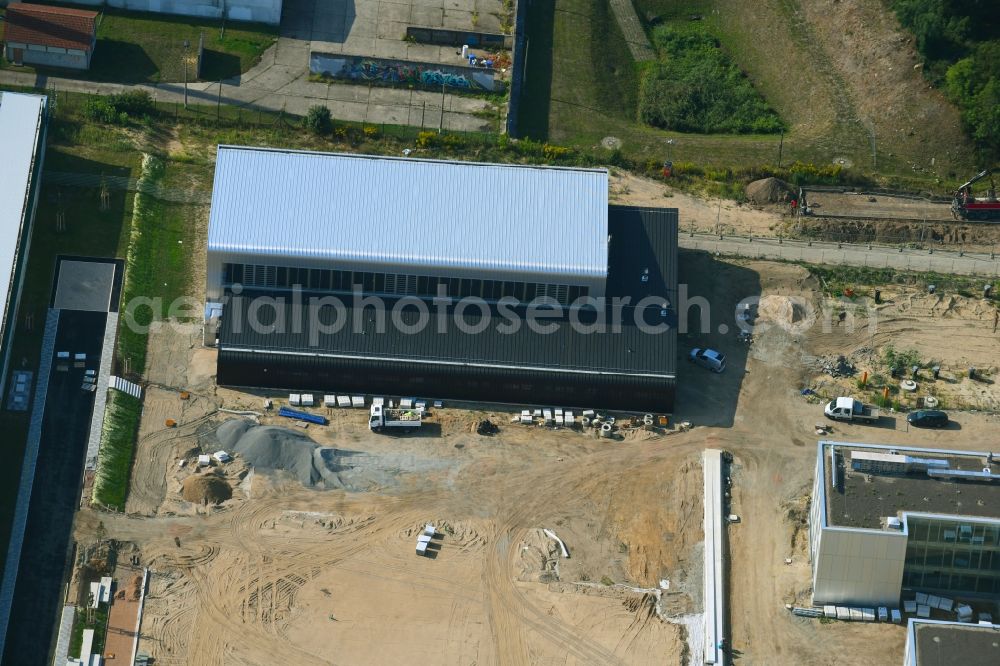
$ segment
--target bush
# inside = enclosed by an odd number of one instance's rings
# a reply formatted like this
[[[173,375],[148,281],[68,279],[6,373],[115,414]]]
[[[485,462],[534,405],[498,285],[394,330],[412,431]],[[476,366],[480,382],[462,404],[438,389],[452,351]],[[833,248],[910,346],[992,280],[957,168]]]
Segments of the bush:
[[[416,144],[418,148],[430,148],[439,145],[439,136],[437,133],[429,131],[424,131],[419,133],[416,140]]]
[[[326,106],[318,105],[313,105],[308,110],[306,115],[303,119],[303,126],[318,135],[325,135],[331,132],[332,128],[332,118],[330,110]]]
[[[945,90],[949,98],[961,109],[963,122],[974,141],[995,154],[1000,154],[1000,41],[981,43],[970,57],[959,60],[947,70],[945,81]]]
[[[924,74],[935,84],[943,87],[948,96],[961,110],[963,122],[970,136],[988,155],[1000,156],[1000,19],[995,2],[960,0],[891,0],[891,5],[902,25],[914,34],[918,50],[925,59]]]
[[[84,107],[84,114],[88,119],[107,124],[127,125],[131,119],[152,115],[155,109],[152,97],[144,90],[134,90],[122,93],[88,99]]]
[[[907,372],[914,366],[921,366],[922,364],[918,351],[912,349],[899,351],[890,343],[883,349],[883,362],[893,371],[899,373]]]
[[[756,91],[749,80],[721,49],[715,39],[702,28],[681,30],[665,25],[654,29],[653,40],[661,55],[661,60],[646,68],[640,86],[639,114],[642,121],[653,126],[676,131],[706,133],[778,133],[783,127],[781,120]]]
[[[153,100],[149,93],[144,90],[133,90],[126,92],[112,95],[108,98],[111,104],[118,112],[122,112],[134,117],[139,117],[153,114],[155,108]]]

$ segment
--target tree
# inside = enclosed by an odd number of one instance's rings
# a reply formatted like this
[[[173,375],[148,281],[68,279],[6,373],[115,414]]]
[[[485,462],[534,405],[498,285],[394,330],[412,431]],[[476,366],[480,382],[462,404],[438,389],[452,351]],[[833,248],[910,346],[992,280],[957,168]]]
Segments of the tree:
[[[328,134],[332,129],[332,119],[330,110],[326,106],[318,105],[313,105],[308,110],[303,122],[304,126],[316,134],[321,135]]]

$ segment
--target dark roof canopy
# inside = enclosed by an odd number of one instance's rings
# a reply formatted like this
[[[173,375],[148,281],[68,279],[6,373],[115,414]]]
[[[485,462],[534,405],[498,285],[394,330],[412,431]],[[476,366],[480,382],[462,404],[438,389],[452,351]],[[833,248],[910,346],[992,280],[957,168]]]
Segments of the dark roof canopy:
[[[555,372],[592,373],[672,378],[676,370],[677,209],[648,209],[611,206],[609,210],[610,253],[607,298],[628,297],[631,303],[622,312],[620,331],[608,326],[605,332],[582,331],[572,326],[569,313],[539,322],[558,324],[555,333],[538,333],[525,324],[514,334],[497,330],[503,318],[491,307],[492,323],[483,331],[469,334],[458,329],[450,316],[446,332],[438,331],[435,306],[430,306],[431,323],[421,328],[415,325],[420,317],[414,308],[400,310],[405,327],[419,330],[398,330],[389,317],[382,331],[373,312],[362,307],[357,314],[348,297],[341,315],[347,323],[340,330],[311,335],[307,319],[314,316],[328,330],[338,315],[332,306],[315,307],[311,312],[305,297],[298,327],[291,325],[298,315],[287,294],[243,294],[226,305],[219,337],[222,350],[268,352],[379,360],[398,359],[420,363],[471,365]],[[285,323],[281,331],[253,330],[247,324],[252,313],[257,321],[267,327],[280,317]],[[274,308],[254,305],[255,295],[278,298]],[[477,308],[466,309],[465,322],[474,327],[480,320]],[[636,324],[637,318],[666,332],[651,333]],[[353,325],[355,314],[363,324],[360,332]],[[594,322],[585,312],[579,318],[584,324]]]

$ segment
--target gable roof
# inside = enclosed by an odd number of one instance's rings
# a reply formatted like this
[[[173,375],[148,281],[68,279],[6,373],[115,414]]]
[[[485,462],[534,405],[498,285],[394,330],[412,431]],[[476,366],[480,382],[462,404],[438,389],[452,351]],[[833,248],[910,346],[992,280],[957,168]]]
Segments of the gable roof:
[[[20,43],[90,51],[96,32],[96,24],[97,12],[35,4],[13,3],[7,6],[6,21],[6,41]]]

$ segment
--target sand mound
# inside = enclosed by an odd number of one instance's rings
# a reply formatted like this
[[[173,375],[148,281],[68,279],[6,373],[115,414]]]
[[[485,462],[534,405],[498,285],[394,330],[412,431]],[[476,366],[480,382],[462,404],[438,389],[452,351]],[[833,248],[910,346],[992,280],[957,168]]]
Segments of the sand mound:
[[[758,305],[758,319],[781,325],[792,325],[803,321],[808,317],[809,313],[804,300],[785,296],[769,295],[761,298]]]
[[[764,204],[788,202],[795,196],[795,191],[792,186],[779,179],[772,177],[754,181],[747,185],[746,190],[746,195],[749,201],[756,204]]]
[[[226,480],[213,474],[194,475],[185,479],[182,485],[182,495],[186,501],[199,504],[220,504],[232,497],[232,489]]]
[[[320,475],[314,464],[313,453],[317,446],[312,440],[303,434],[277,426],[257,426],[241,419],[225,422],[218,430],[217,435],[222,446],[239,454],[253,467],[266,470],[285,470],[294,475],[304,486],[313,487],[320,479]]]

